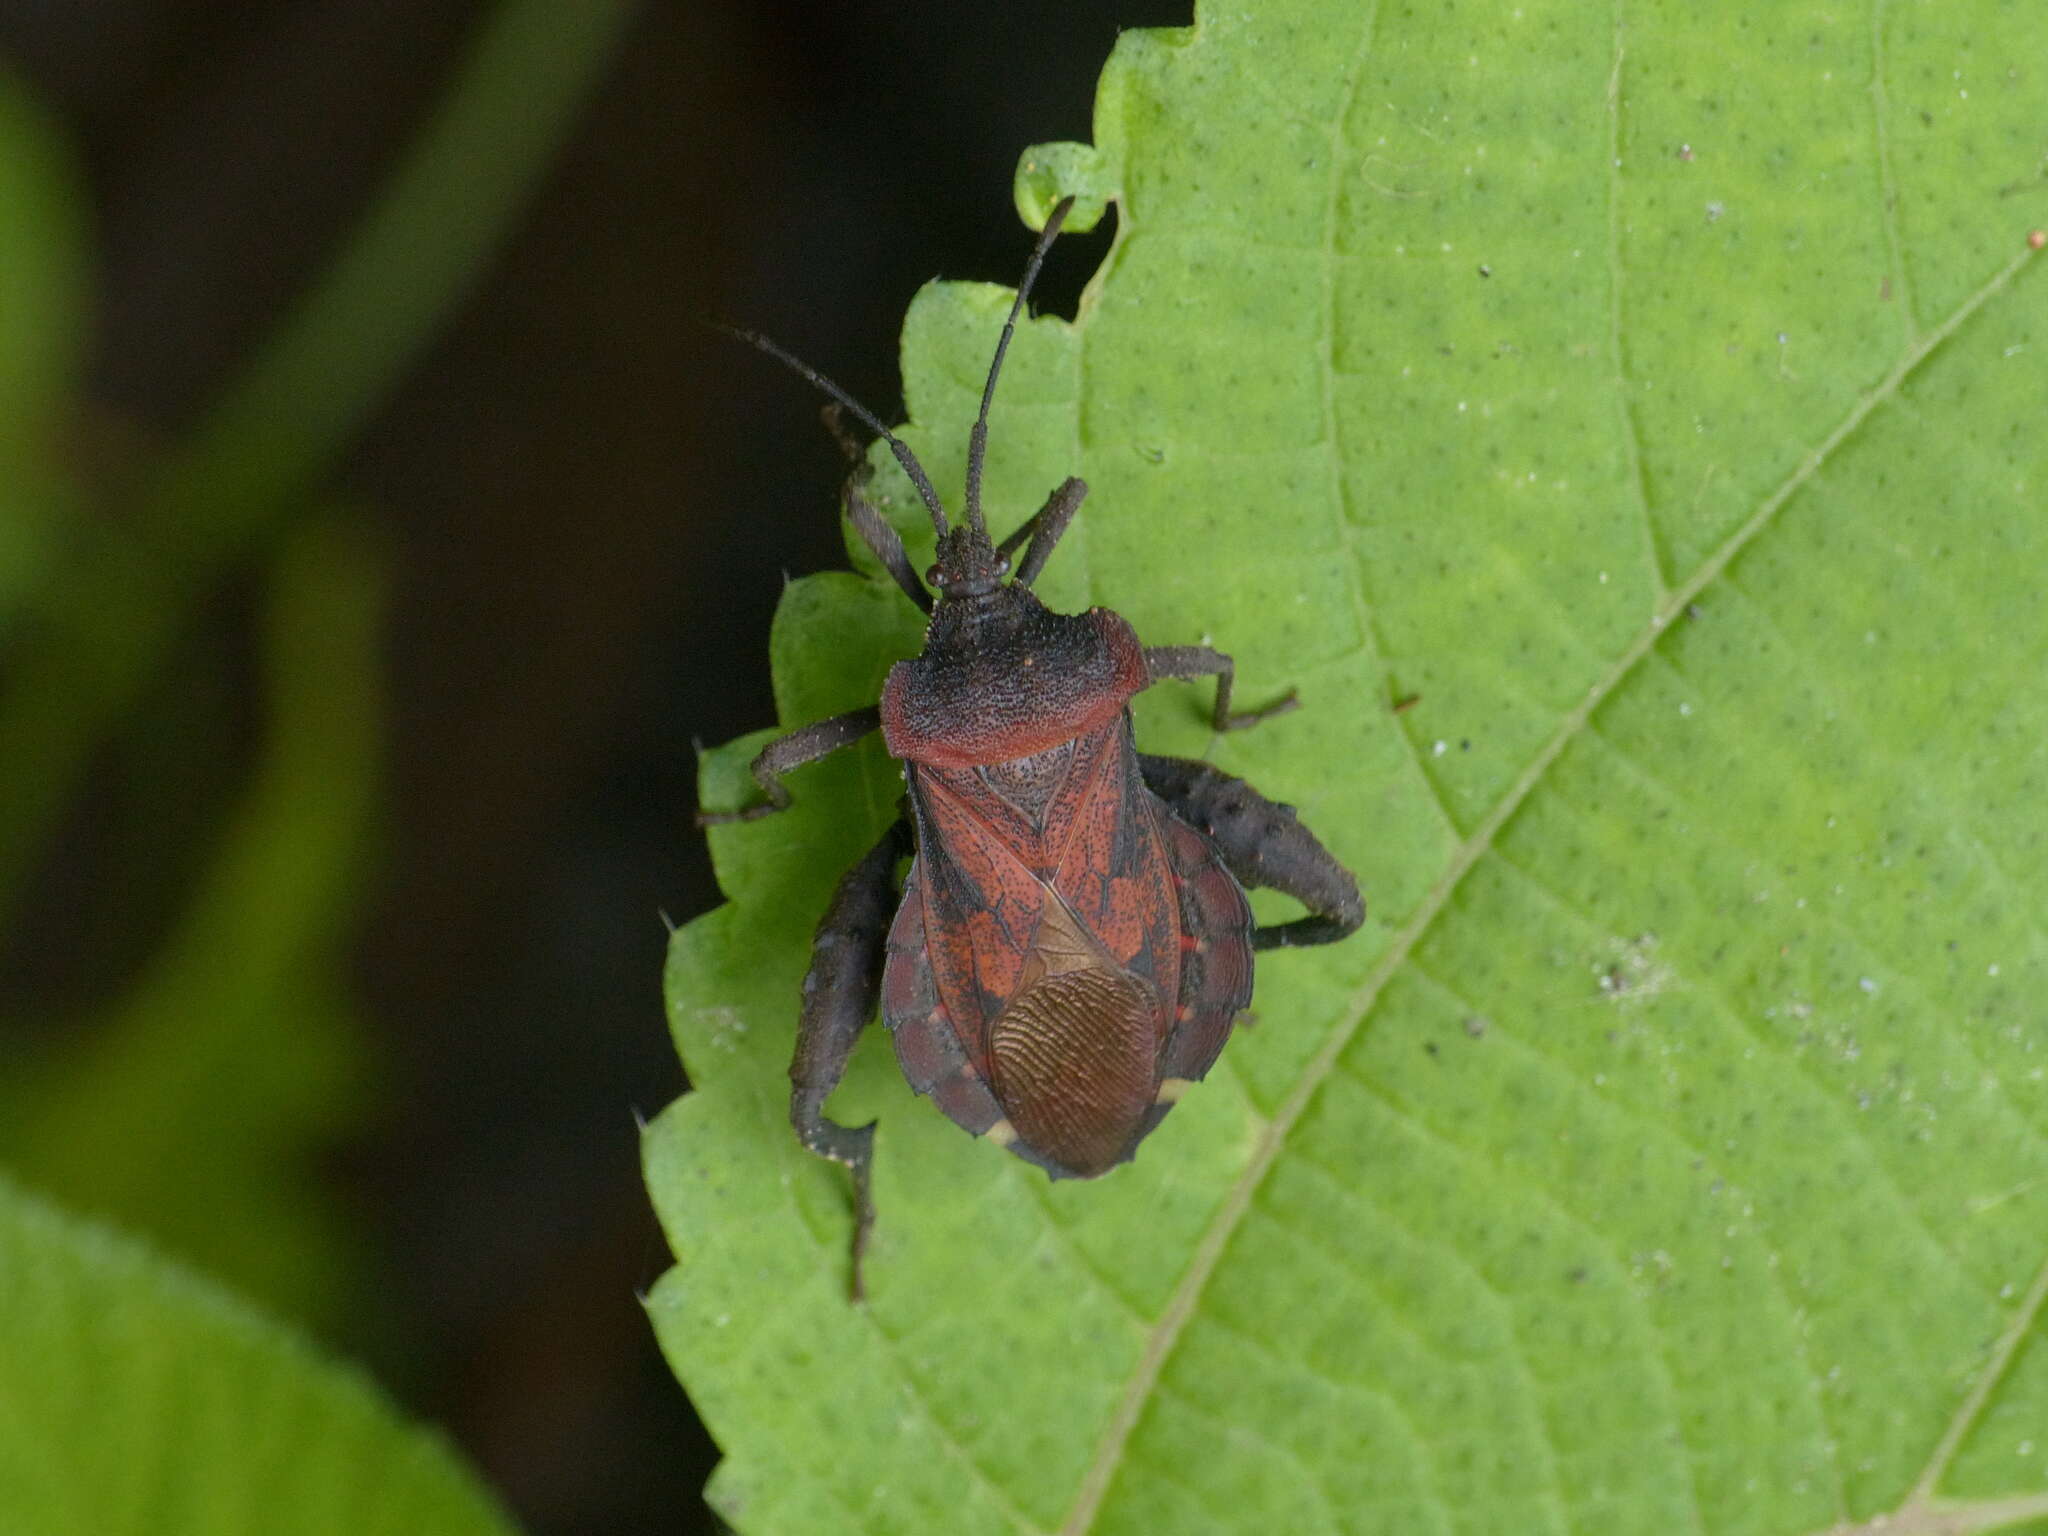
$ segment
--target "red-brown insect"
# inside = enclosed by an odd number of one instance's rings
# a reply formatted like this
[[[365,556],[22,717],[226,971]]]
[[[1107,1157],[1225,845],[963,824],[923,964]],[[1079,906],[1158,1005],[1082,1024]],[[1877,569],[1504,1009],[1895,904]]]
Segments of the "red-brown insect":
[[[963,522],[950,524],[926,473],[906,446],[840,388],[761,336],[734,333],[802,374],[882,437],[914,484],[937,529],[937,556],[922,586],[895,531],[865,500],[858,466],[845,491],[848,517],[903,591],[931,616],[923,653],[892,668],[879,705],[819,722],[772,742],[750,765],[767,801],[737,812],[700,814],[700,824],[753,820],[791,804],[780,776],[880,728],[907,777],[906,814],[843,879],[816,933],[793,1065],[791,1120],[808,1149],[850,1166],[856,1186],[853,1291],[873,1213],[868,1181],[874,1127],[844,1128],[822,1110],[878,1000],[907,1079],[957,1123],[1059,1177],[1096,1177],[1123,1161],[1215,1060],[1251,994],[1254,950],[1335,941],[1357,929],[1365,913],[1354,879],[1284,807],[1200,762],[1140,754],[1134,744],[1127,701],[1156,680],[1215,677],[1214,727],[1238,730],[1295,706],[1292,693],[1258,711],[1231,712],[1232,659],[1205,646],[1147,647],[1113,611],[1053,614],[1029,590],[1087,491],[1072,477],[999,545],[991,540],[979,505],[989,410],[1004,355],[1045,253],[1072,203],[1067,199],[1048,218],[997,346],[970,441]],[[1273,887],[1302,901],[1310,916],[1255,929],[1242,885]],[[895,869],[906,854],[913,859],[898,898]]]

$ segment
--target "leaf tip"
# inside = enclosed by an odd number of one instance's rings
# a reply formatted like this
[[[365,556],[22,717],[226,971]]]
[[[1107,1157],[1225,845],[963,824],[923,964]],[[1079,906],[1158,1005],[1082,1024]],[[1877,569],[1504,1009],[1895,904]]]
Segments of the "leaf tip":
[[[1086,233],[1099,222],[1109,201],[1117,195],[1113,170],[1093,145],[1063,142],[1032,146],[1021,155],[1014,183],[1014,201],[1021,218],[1032,229],[1041,229],[1057,201],[1071,195],[1076,202],[1064,225],[1069,232]]]

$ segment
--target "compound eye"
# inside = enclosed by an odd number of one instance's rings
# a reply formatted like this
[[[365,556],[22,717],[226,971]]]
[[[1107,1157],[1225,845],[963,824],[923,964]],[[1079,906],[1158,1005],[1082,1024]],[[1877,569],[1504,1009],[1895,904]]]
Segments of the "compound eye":
[[[999,555],[996,562],[996,572],[998,576],[1007,575],[1011,569],[1011,562],[1008,557]]]
[[[947,579],[940,565],[934,564],[925,572],[925,580],[934,587],[944,587],[947,583]]]

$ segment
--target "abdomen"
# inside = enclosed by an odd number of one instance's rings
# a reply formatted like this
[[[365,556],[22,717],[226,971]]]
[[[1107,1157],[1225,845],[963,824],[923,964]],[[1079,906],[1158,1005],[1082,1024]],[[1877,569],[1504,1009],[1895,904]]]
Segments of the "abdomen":
[[[1242,892],[1209,844],[1142,786],[1125,716],[1092,733],[1014,762],[958,770],[909,764],[920,846],[889,941],[882,1007],[907,1079],[965,1129],[997,1140],[1055,1176],[1094,1176],[1128,1159],[1188,1083],[1206,1074],[1251,994],[1251,916]]]

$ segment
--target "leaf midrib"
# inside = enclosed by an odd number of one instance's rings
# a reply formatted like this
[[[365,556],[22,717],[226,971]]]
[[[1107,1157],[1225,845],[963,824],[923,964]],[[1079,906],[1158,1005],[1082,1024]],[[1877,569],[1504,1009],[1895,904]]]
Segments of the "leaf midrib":
[[[1143,1409],[1240,1224],[1302,1115],[1370,1015],[1380,995],[1437,920],[1462,882],[1599,707],[1630,677],[1671,623],[1773,522],[1781,510],[1933,353],[2012,283],[2036,253],[2023,248],[1934,328],[1921,334],[1883,378],[1860,397],[1835,426],[1690,576],[1661,602],[1630,644],[1559,725],[1470,836],[1457,847],[1448,865],[1367,978],[1323,1046],[1311,1059],[1262,1133],[1247,1166],[1230,1187],[1147,1341],[1079,1486],[1059,1536],[1081,1536],[1092,1529]],[[1988,1393],[1988,1386],[1968,1398],[1939,1445],[1953,1447]],[[1915,1507],[1935,1518],[1972,1519],[1959,1505],[1936,1510],[1921,1498]],[[1989,1529],[1984,1524],[1956,1524],[1954,1530]]]

